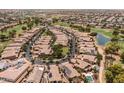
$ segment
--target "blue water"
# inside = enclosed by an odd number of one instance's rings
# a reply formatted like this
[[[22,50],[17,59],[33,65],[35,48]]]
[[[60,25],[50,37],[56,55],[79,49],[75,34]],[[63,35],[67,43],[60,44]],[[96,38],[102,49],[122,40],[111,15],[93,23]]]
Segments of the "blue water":
[[[98,33],[96,37],[98,45],[102,45],[103,46],[110,41],[110,39],[101,34]]]

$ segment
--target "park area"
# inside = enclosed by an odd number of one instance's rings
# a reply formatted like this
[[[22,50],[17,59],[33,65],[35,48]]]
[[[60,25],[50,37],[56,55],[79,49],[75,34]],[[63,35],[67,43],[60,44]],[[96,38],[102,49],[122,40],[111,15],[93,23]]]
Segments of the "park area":
[[[101,34],[110,39],[113,37],[113,33],[112,35],[113,30],[112,29],[108,29],[96,28],[92,28],[91,31],[94,32]],[[121,51],[124,51],[124,42],[123,41],[119,41],[118,43],[121,49]],[[120,40],[122,38],[120,34],[119,36]]]

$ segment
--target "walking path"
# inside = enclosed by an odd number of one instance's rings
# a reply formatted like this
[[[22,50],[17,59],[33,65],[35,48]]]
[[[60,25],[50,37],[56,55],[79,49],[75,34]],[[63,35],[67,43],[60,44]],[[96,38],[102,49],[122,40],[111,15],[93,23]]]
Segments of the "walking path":
[[[99,52],[103,57],[100,63],[99,78],[99,82],[102,83],[106,82],[105,81],[104,76],[104,68],[105,60],[105,56],[103,48],[100,46],[98,46],[98,50]]]
[[[94,39],[96,47],[98,48],[98,52],[102,55],[102,59],[100,63],[99,76],[99,83],[104,83],[105,82],[104,73],[104,68],[105,60],[105,56],[103,48],[105,48],[103,46],[99,46],[96,41],[95,39]]]

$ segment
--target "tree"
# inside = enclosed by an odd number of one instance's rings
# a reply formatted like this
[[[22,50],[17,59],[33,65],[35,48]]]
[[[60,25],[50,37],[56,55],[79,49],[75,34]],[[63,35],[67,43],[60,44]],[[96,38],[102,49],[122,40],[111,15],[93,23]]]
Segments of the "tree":
[[[28,28],[26,26],[22,26],[22,30],[26,30]]]
[[[117,43],[119,39],[119,36],[113,36],[111,39],[112,42],[116,42]]]
[[[112,34],[115,36],[119,35],[119,30],[116,28],[115,28]]]
[[[80,32],[84,32],[86,30],[81,26],[79,26],[78,29]]]
[[[115,64],[107,68],[105,75],[106,76],[106,80],[108,83],[112,83],[118,81],[120,81],[120,78],[124,77],[119,75],[121,74],[124,75],[124,69],[121,64]]]
[[[97,53],[96,57],[98,65],[100,65],[100,62],[102,59],[103,58],[101,54]]]
[[[34,21],[32,17],[27,17],[26,19],[27,23],[26,21],[28,29],[32,29],[33,25],[34,25]]]
[[[124,61],[124,52],[123,50],[120,56],[122,60],[123,63]]]
[[[34,18],[34,24],[35,22],[36,26],[40,23],[40,19],[37,17]]]
[[[58,22],[58,19],[56,18],[52,18],[52,22],[54,23]]]
[[[118,44],[113,42],[111,42],[107,44],[105,48],[105,53],[107,54],[111,54],[111,58],[112,56],[112,54],[116,54],[120,48]]]
[[[91,32],[90,35],[93,36],[97,36],[97,32]]]
[[[2,34],[0,34],[0,41],[3,42],[7,39],[6,35]]]
[[[47,34],[45,35],[53,36],[53,34],[49,29],[45,32]]]
[[[89,24],[88,24],[85,29],[87,33],[88,32],[91,32],[91,28]]]
[[[29,22],[31,23],[27,23],[27,27],[30,29],[32,29],[33,25],[33,22]]]
[[[107,70],[106,70],[105,74],[106,78],[106,80],[108,83],[112,83],[113,81],[113,75],[111,71]]]
[[[124,34],[124,29],[121,29],[120,32],[122,34]]]
[[[53,52],[54,50],[53,56],[56,58],[62,58],[63,56],[62,51],[62,47],[64,47],[60,44],[56,45],[54,45],[53,48]]]
[[[118,42],[119,38],[119,36],[118,36],[120,32],[118,27],[115,27],[112,33],[113,36],[111,40],[113,42]]]
[[[29,23],[30,23],[32,19],[30,18],[32,17],[27,17],[26,19],[28,24]]]
[[[124,73],[122,74],[120,74],[115,77],[113,81],[113,83],[124,83]]]
[[[13,30],[11,31],[16,34],[17,31],[15,29]]]
[[[112,72],[113,76],[115,76],[123,72],[124,70],[124,69],[123,69],[121,64],[115,64],[107,68],[108,70]]]
[[[5,28],[1,29],[1,33],[8,31],[6,30],[8,29]]]
[[[9,36],[10,38],[14,38],[16,33],[16,30],[13,30],[9,32]]]

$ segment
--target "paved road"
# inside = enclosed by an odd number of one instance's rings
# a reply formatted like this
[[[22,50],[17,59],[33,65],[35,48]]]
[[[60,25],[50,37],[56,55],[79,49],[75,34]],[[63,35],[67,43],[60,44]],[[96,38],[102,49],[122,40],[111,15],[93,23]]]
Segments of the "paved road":
[[[32,46],[38,38],[42,35],[43,31],[40,31],[33,37],[32,38],[29,42],[26,48],[26,52],[25,50],[26,53],[26,57],[31,61],[33,59],[31,53],[31,48]]]

